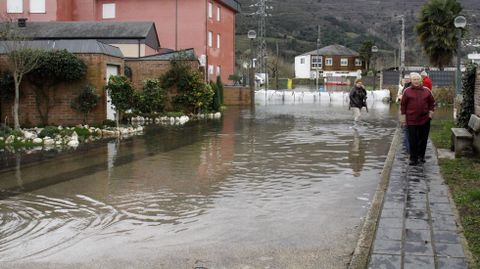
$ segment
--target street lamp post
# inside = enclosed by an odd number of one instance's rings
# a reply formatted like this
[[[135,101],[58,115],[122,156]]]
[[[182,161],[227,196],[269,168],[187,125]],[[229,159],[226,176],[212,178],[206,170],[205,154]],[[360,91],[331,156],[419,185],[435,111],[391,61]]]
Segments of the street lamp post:
[[[254,58],[253,47],[253,41],[256,37],[256,31],[254,30],[249,30],[247,35],[250,40],[250,52],[251,56],[249,68],[249,85],[250,89],[251,105],[252,107],[255,106],[255,84],[254,80],[255,76]]]
[[[466,26],[466,22],[467,24],[466,18],[463,16],[457,16],[454,20],[454,24],[457,30],[457,45],[456,55],[457,61],[456,61],[455,84],[455,89],[454,112],[454,119],[456,119],[457,111],[457,104],[459,104],[461,97],[461,76],[462,76],[460,67],[461,61],[461,37],[462,31]]]
[[[374,60],[373,66],[374,64],[373,71],[373,90],[376,90],[376,71],[377,73],[376,66],[376,54],[378,51],[378,47],[376,46],[372,46],[371,48],[372,56],[372,57]]]

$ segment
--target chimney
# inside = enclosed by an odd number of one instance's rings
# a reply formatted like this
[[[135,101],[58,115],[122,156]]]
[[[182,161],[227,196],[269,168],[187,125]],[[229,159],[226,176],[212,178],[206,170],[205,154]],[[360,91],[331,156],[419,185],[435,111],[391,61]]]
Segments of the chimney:
[[[26,27],[26,24],[27,18],[18,18],[18,27]]]

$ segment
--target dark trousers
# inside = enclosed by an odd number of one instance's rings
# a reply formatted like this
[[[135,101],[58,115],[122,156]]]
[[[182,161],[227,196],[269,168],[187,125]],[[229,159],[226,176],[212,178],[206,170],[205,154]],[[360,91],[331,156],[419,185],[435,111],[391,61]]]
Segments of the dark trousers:
[[[410,149],[410,160],[417,160],[420,158],[424,158],[427,144],[430,127],[430,119],[425,124],[421,125],[408,125],[408,137]]]

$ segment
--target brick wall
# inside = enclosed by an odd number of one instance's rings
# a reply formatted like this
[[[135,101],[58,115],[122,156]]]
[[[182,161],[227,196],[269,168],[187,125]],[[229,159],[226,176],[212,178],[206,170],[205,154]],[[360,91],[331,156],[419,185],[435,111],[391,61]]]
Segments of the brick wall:
[[[143,86],[143,81],[147,79],[157,79],[166,72],[170,69],[170,61],[148,60],[129,59],[125,61],[125,65],[131,68],[132,74],[132,83],[135,89],[141,89]],[[194,68],[198,68],[198,61],[192,61],[191,63]]]
[[[224,103],[226,106],[241,105],[250,105],[251,103],[250,92],[250,88],[246,87],[245,87],[224,86]]]
[[[148,61],[142,60],[128,60],[125,62],[126,66],[130,67],[132,72],[132,83],[136,89],[141,89],[143,86],[143,81],[147,79],[157,79],[163,74],[170,68],[170,61]]]
[[[120,74],[123,74],[123,59],[99,54],[78,54],[77,56],[83,60],[87,66],[87,74],[84,80],[73,83],[59,85],[55,97],[55,106],[49,111],[49,124],[66,125],[75,125],[83,122],[83,114],[73,110],[70,106],[71,102],[80,92],[83,86],[90,84],[95,87],[100,98],[97,107],[89,114],[88,121],[89,124],[96,123],[101,123],[106,117],[106,96],[103,88],[106,83],[106,70],[107,64],[118,65]],[[20,124],[23,126],[33,126],[42,124],[37,110],[34,91],[25,79],[21,86],[19,114]],[[13,123],[13,102],[2,102],[1,107],[1,111],[2,123],[7,116],[8,123]],[[6,60],[4,56],[0,58],[0,70],[5,70]]]
[[[475,114],[478,116],[480,116],[480,68],[477,68],[477,74],[475,88],[475,92],[474,96],[475,100]]]

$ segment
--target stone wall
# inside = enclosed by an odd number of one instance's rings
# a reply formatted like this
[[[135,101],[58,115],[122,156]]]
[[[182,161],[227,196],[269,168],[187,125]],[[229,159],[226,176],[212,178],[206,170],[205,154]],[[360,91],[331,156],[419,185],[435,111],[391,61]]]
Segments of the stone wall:
[[[123,59],[99,54],[77,54],[77,56],[83,60],[87,66],[87,73],[85,79],[78,82],[59,85],[54,98],[55,102],[55,106],[49,111],[49,124],[64,125],[75,125],[83,122],[83,114],[74,110],[70,106],[73,99],[77,97],[80,92],[85,85],[89,84],[95,87],[100,98],[97,106],[89,115],[87,120],[88,124],[99,123],[106,119],[106,98],[104,88],[106,81],[106,72],[107,64],[119,66],[119,74],[123,74],[123,68],[124,64]],[[19,118],[21,126],[36,126],[42,124],[37,108],[35,100],[35,95],[31,85],[29,85],[28,80],[24,80],[21,85],[20,103],[19,110]],[[1,103],[1,115],[2,121],[13,125],[13,101],[5,101]],[[6,59],[3,55],[0,59],[0,70],[6,70]]]
[[[251,101],[250,94],[250,88],[246,87],[224,86],[224,103],[226,106],[245,105],[250,105]]]

